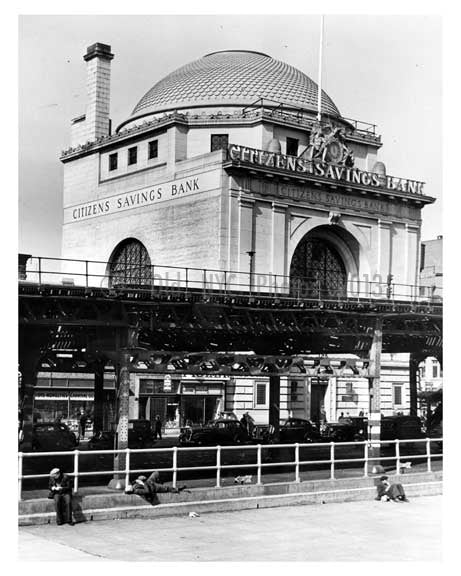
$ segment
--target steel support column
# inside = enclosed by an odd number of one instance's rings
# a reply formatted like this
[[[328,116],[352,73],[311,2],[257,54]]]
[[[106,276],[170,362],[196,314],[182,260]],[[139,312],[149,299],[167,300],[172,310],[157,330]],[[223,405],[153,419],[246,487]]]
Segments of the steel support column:
[[[419,360],[416,356],[410,355],[409,368],[409,380],[410,402],[410,415],[417,416],[417,411],[418,405],[417,398],[418,394],[417,383],[417,379]]]
[[[126,329],[120,329],[117,334],[116,338],[117,344],[116,378],[118,406],[118,421],[116,435],[117,440],[116,447],[117,450],[125,450],[128,446],[129,395],[130,385],[130,365],[131,355],[129,349],[135,347],[137,343],[137,330],[131,327]],[[124,473],[126,461],[126,455],[123,453],[114,456],[114,469],[116,472],[113,479],[109,483],[109,488],[124,489]]]
[[[95,435],[103,430],[104,394],[104,369],[105,365],[104,362],[98,362],[94,374],[94,409],[93,432]]]
[[[369,454],[371,462],[370,467],[377,463],[380,455],[380,445],[376,443],[381,437],[381,417],[380,384],[381,360],[383,333],[383,323],[382,318],[377,316],[373,336],[372,344],[369,355],[370,362],[369,367],[369,391],[370,397],[368,423],[368,437],[371,442]]]
[[[270,376],[269,381],[269,425],[274,426],[274,433],[277,437],[279,433],[280,421],[280,376]]]
[[[44,336],[34,329],[30,329],[27,333],[20,334],[19,343],[19,369],[21,373],[21,383],[19,403],[20,412],[20,422],[22,433],[22,443],[21,447],[23,451],[28,451],[32,449],[33,419],[34,389],[35,390],[39,368],[41,352],[40,351],[40,342],[44,341]]]
[[[20,408],[21,412],[20,419],[20,423],[22,431],[22,438],[21,451],[28,451],[32,449],[33,419],[34,390],[36,385],[38,369],[34,358],[29,357],[23,360],[20,367],[21,375]]]

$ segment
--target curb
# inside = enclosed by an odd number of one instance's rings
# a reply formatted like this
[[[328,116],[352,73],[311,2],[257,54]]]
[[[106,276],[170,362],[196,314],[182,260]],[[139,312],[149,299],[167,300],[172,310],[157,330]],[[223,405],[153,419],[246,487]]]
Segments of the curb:
[[[375,490],[374,486],[328,490],[321,490],[282,494],[243,497],[181,502],[159,504],[155,506],[147,505],[113,507],[109,508],[96,508],[85,510],[83,514],[83,522],[90,521],[135,518],[154,518],[187,515],[191,512],[204,513],[224,512],[253,509],[338,502],[345,502],[365,500],[370,500]],[[436,481],[412,483],[404,485],[409,498],[420,496],[437,495],[442,494],[442,480]],[[54,523],[55,519],[55,512],[44,512],[42,513],[18,515],[19,526],[27,526]]]

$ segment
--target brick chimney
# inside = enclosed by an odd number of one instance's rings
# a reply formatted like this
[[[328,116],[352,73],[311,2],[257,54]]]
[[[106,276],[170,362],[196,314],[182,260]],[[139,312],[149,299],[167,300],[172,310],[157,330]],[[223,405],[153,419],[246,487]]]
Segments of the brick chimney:
[[[83,57],[87,64],[87,101],[86,114],[78,117],[72,120],[72,126],[71,145],[75,146],[89,141],[93,141],[99,137],[110,134],[110,63],[114,56],[111,52],[111,46],[100,43],[95,43],[87,48],[87,52]]]

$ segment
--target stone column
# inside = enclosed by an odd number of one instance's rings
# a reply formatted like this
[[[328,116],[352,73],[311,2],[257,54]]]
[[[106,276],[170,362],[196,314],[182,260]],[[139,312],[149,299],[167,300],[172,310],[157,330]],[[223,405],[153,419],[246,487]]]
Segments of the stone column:
[[[254,263],[255,250],[253,242],[253,222],[254,216],[253,211],[255,202],[254,199],[240,195],[239,200],[239,239],[238,244],[239,262],[239,266],[238,270],[243,273],[238,281],[242,284],[241,289],[246,286],[250,287],[250,274],[255,271],[251,269],[251,264]],[[250,259],[249,252],[253,252],[253,257]]]

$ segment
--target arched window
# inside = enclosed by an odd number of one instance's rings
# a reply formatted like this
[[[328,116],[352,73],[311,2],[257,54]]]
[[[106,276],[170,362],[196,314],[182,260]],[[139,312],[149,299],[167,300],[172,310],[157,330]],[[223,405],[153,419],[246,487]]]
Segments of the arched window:
[[[331,242],[322,238],[310,238],[306,236],[298,245],[293,255],[290,268],[290,288],[292,295],[310,297],[321,295],[325,297],[335,297],[346,294],[347,276],[343,261],[337,250]]]
[[[127,239],[118,245],[112,256],[110,266],[110,271],[111,285],[143,285],[150,284],[151,278],[151,263],[149,255],[144,245],[136,239]]]

